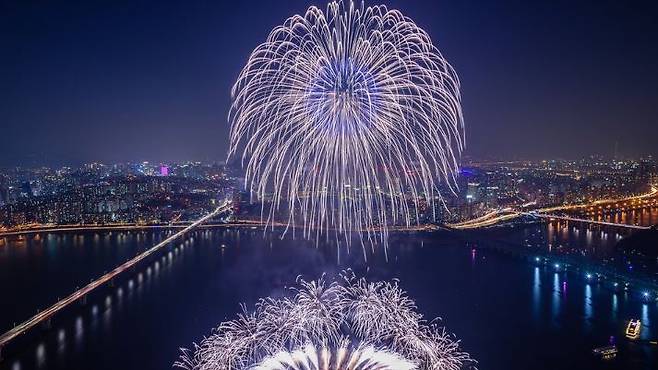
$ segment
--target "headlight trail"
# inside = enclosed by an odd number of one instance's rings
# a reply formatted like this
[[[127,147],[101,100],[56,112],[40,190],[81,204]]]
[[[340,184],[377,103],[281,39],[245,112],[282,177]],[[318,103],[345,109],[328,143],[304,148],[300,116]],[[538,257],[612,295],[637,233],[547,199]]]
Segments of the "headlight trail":
[[[188,370],[304,369],[314,370],[373,369],[416,369],[457,370],[475,364],[468,354],[460,350],[458,341],[433,323],[427,323],[416,309],[415,304],[395,282],[371,282],[345,275],[343,279],[328,284],[322,279],[308,282],[301,279],[288,297],[260,299],[254,311],[245,310],[235,319],[223,323],[191,351],[184,350],[180,360],[174,365]]]
[[[330,1],[325,11],[313,6],[303,15],[294,15],[272,31],[266,41],[254,50],[232,89],[233,102],[229,116],[231,125],[229,159],[239,157],[246,172],[245,181],[253,199],[264,202],[261,217],[273,226],[275,217],[282,217],[287,226],[286,231],[300,227],[304,237],[311,239],[334,233],[338,239],[349,243],[353,232],[357,232],[361,241],[386,242],[388,224],[410,225],[419,223],[422,210],[433,217],[444,199],[438,187],[443,184],[448,192],[454,192],[459,159],[464,146],[464,133],[459,80],[454,70],[433,44],[427,33],[399,11],[380,6],[355,5],[352,1]]]

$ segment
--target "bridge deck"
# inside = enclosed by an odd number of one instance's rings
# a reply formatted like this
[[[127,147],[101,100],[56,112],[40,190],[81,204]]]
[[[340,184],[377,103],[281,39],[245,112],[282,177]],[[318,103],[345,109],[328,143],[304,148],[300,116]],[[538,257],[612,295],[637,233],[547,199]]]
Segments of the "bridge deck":
[[[588,219],[581,219],[572,217],[547,214],[531,214],[534,216],[544,218],[578,222],[600,225],[617,227],[635,229],[646,230],[652,228],[648,226],[640,226],[636,225],[615,223],[609,222],[592,220]]]
[[[653,185],[648,193],[620,199],[611,199],[599,200],[591,203],[570,205],[563,205],[545,208],[541,208],[530,211],[515,210],[511,208],[498,209],[476,218],[458,223],[446,225],[454,229],[474,229],[492,226],[502,222],[511,220],[521,215],[530,215],[545,218],[550,218],[584,222],[609,226],[622,227],[634,229],[650,229],[647,227],[634,225],[610,223],[585,219],[571,218],[564,216],[557,216],[549,214],[549,212],[568,211],[586,208],[592,206],[600,206],[613,203],[644,200],[650,198],[658,197],[658,186]],[[525,209],[525,206],[520,207]]]
[[[97,288],[138,263],[157,251],[196,227],[229,208],[230,202],[226,201],[212,212],[198,220],[161,242],[98,278],[69,296],[59,301],[51,306],[47,309],[39,313],[0,336],[0,349],[12,340],[42,322],[50,318],[59,311]]]

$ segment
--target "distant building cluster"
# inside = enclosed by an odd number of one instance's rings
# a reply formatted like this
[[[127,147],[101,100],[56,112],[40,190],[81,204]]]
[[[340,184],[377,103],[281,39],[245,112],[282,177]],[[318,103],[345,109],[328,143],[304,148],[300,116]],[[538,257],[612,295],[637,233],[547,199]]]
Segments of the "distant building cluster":
[[[244,221],[258,221],[261,217],[261,202],[269,208],[271,200],[266,193],[260,200],[245,191],[242,171],[225,165],[194,162],[175,164],[152,164],[144,162],[109,165],[94,163],[77,168],[22,168],[0,169],[0,227],[6,229],[43,225],[112,224],[123,223],[158,224],[193,220],[213,209],[222,198],[231,197],[234,201],[234,216]],[[537,207],[591,202],[600,199],[623,197],[648,191],[650,184],[658,184],[658,166],[652,158],[619,161],[589,158],[578,161],[551,160],[547,161],[468,162],[464,164],[458,180],[457,196],[445,196],[445,207],[430,208],[425,194],[401,194],[410,206],[417,207],[417,217],[421,224],[458,222],[483,215],[493,210],[530,204]],[[288,212],[283,204],[277,214],[282,220],[286,220]],[[450,189],[440,189],[442,194],[450,194]]]
[[[619,198],[648,191],[651,184],[658,184],[658,164],[650,157],[638,160],[606,160],[595,156],[577,161],[558,160],[493,162],[470,162],[464,166],[460,180],[460,193],[458,197],[450,200],[446,217],[450,217],[453,222],[480,216],[495,209],[531,204],[541,207],[569,204],[587,203],[601,199]]]
[[[39,224],[54,224],[58,225],[128,223],[155,224],[193,220],[213,209],[221,198],[233,192],[234,181],[226,175],[225,166],[216,164],[188,163],[166,165],[162,164],[154,165],[145,162],[136,164],[120,164],[108,166],[96,163],[84,165],[80,168],[16,168],[0,170],[0,227],[11,228]]]

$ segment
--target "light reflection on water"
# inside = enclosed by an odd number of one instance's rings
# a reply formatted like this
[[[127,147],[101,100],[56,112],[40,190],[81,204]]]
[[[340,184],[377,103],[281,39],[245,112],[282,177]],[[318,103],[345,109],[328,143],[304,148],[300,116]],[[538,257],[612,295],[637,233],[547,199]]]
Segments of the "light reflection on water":
[[[533,305],[534,319],[539,320],[540,319],[541,305],[541,276],[540,269],[538,266],[534,268],[533,281]]]
[[[642,311],[641,318],[642,326],[645,328],[651,328],[651,323],[649,311],[649,306],[647,303],[643,303],[645,304],[642,304]],[[647,340],[651,339],[650,330],[644,330],[641,334],[641,339]]]
[[[83,318],[79,316],[76,318],[75,325],[75,341],[76,347],[78,347],[82,344],[84,332],[84,325]]]
[[[185,255],[199,253],[202,246],[192,244],[188,239],[171,251],[159,256],[132,272],[122,281],[117,281],[116,286],[107,288],[102,296],[90,300],[91,305],[82,306],[82,313],[67,321],[62,317],[62,327],[63,339],[57,338],[56,342],[63,345],[62,350],[54,351],[56,347],[41,343],[36,347],[37,358],[33,365],[26,363],[28,370],[34,367],[43,368],[48,360],[48,367],[59,358],[69,358],[76,355],[65,345],[68,340],[75,340],[76,352],[89,351],[84,347],[106,345],[97,343],[97,337],[112,337],[111,333],[117,332],[115,327],[122,319],[124,312],[129,313],[137,307],[136,305],[153,299],[153,290],[168,276],[180,277],[181,270],[174,267],[183,265]],[[520,285],[510,286],[511,290],[522,291],[524,286],[532,284],[530,289],[525,292],[532,292],[528,297],[531,301],[533,326],[544,327],[542,320],[550,314],[551,327],[557,330],[568,327],[579,310],[586,331],[595,330],[595,315],[609,316],[610,320],[604,320],[618,326],[617,317],[623,321],[629,317],[627,312],[620,316],[619,312],[621,308],[616,294],[578,281],[578,277],[569,272],[555,271],[552,266],[540,267],[524,262],[516,263],[517,267],[527,278],[527,282],[519,281]],[[212,233],[208,238],[204,235],[198,240],[211,246],[203,253],[219,253],[222,264],[225,258],[235,259],[238,254],[235,247],[235,241],[228,241],[223,238],[218,238],[217,233]],[[469,248],[464,253],[464,257],[476,274],[497,265],[497,257],[486,252]],[[651,315],[657,314],[655,304],[645,304],[641,306],[634,302],[630,302],[644,322],[649,323]],[[395,261],[404,261],[410,257],[401,252],[392,254]],[[270,253],[276,253],[281,246],[268,242]],[[198,266],[199,260],[192,260],[191,264],[184,268],[195,270]],[[643,332],[643,338],[650,338],[653,334],[649,328]],[[568,227],[567,235],[578,234],[578,230]],[[246,271],[250,274],[260,273],[257,267]],[[201,338],[207,331],[196,332],[196,338]],[[607,302],[607,308],[601,305],[601,301]],[[204,326],[201,330],[210,330],[210,326]],[[181,346],[189,343],[182,341],[177,344]],[[117,338],[113,340],[131,340],[128,338]],[[258,233],[254,238],[262,238],[262,234]],[[449,327],[454,331],[460,336],[459,330]],[[405,253],[415,253],[412,248]],[[103,323],[101,327],[97,326],[99,321]],[[13,362],[20,368],[20,362]],[[51,357],[46,360],[46,352]],[[136,297],[131,299],[134,290]],[[610,296],[613,301],[610,308]],[[67,332],[76,334],[68,336]],[[31,362],[28,358],[22,361]],[[559,233],[564,236],[564,230]],[[425,248],[430,251],[434,248]],[[567,335],[579,335],[573,333]]]
[[[589,258],[596,259],[605,258],[611,255],[617,242],[632,232],[630,229],[607,228],[594,225],[585,225],[567,221],[555,220],[544,224],[546,226],[530,227],[526,228],[523,245],[527,245],[541,249],[551,253],[566,254],[581,254]],[[650,212],[646,211],[647,221],[637,223],[646,226],[658,223],[658,209],[654,209]],[[612,222],[612,219],[607,221]]]
[[[57,336],[58,348],[58,354],[62,354],[66,348],[66,335],[64,329],[59,329]]]
[[[618,294],[617,292],[613,292],[612,295],[612,305],[611,309],[612,315],[612,320],[615,321],[617,320],[618,306]]]
[[[552,318],[554,323],[558,326],[558,318],[560,309],[561,297],[560,288],[559,275],[556,271],[554,274],[553,272],[552,303]]]
[[[585,283],[584,300],[584,323],[586,327],[589,327],[593,318],[593,311],[592,292],[592,288],[590,283]]]
[[[44,343],[40,343],[37,347],[36,352],[36,360],[37,368],[42,368],[45,366],[46,362],[46,350],[45,345]]]
[[[618,212],[602,215],[598,215],[592,218],[599,221],[646,226],[650,226],[658,223],[658,208],[644,208],[640,210],[635,210]]]

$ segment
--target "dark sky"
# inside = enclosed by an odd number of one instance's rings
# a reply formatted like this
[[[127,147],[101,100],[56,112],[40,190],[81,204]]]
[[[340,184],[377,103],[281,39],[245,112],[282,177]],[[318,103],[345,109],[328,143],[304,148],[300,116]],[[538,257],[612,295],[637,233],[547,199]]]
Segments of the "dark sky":
[[[228,129],[227,116],[232,83],[252,49],[266,38],[271,28],[311,5],[325,6],[325,1],[118,1],[0,1],[0,165],[36,163],[55,164],[97,160],[106,162],[130,160],[223,160],[226,154]],[[613,154],[616,141],[622,156],[658,155],[658,8],[655,1],[494,1],[376,0],[365,4],[383,3],[402,11],[423,27],[460,75],[467,130],[467,153],[477,157],[532,158],[571,158],[594,154]]]

